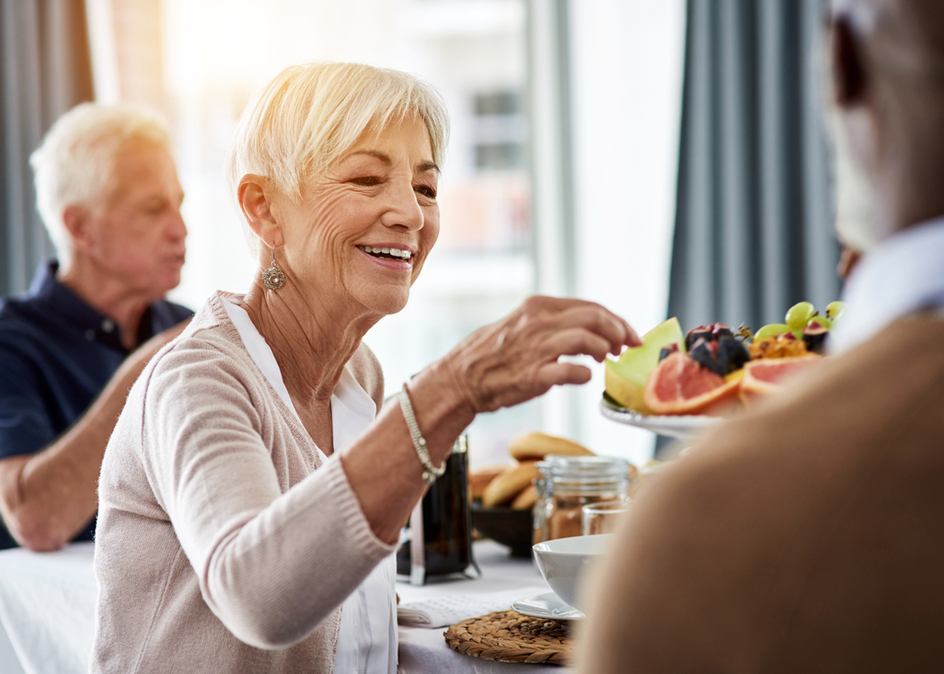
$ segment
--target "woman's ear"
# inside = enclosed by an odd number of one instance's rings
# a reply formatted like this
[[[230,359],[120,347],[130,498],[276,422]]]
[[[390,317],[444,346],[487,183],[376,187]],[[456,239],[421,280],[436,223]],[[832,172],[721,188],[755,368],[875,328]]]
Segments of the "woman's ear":
[[[272,209],[272,200],[275,194],[270,183],[266,178],[253,174],[246,174],[241,179],[237,188],[237,197],[242,211],[250,228],[269,249],[278,248],[284,244],[284,239],[281,228]]]

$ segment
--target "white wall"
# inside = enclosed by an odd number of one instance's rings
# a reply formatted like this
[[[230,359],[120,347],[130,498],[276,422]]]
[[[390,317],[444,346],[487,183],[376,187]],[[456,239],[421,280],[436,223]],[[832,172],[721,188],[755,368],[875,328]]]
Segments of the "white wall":
[[[685,0],[576,0],[571,4],[572,72],[577,250],[577,292],[580,297],[597,301],[625,317],[641,334],[666,318],[671,244],[674,220],[684,47]],[[601,417],[598,407],[603,387],[603,366],[594,364],[594,381],[581,388],[577,398],[580,409],[577,434],[593,450],[644,462],[651,454],[655,437],[650,433],[616,424]]]

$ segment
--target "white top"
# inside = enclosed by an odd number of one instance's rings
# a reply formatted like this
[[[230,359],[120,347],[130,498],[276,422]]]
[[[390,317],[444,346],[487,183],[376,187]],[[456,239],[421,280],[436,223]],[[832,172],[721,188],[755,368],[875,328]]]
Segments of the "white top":
[[[397,669],[397,651],[398,639],[395,588],[395,555],[390,555],[376,567],[358,588],[343,602],[339,637],[334,667],[335,674],[395,674]],[[334,452],[343,452],[351,443],[375,418],[376,404],[345,367],[331,400]],[[223,297],[226,310],[254,362],[290,410],[299,417],[287,390],[274,355],[244,309]],[[328,459],[318,448],[323,461]]]
[[[895,233],[864,256],[847,281],[843,295],[846,306],[840,319],[829,335],[830,352],[839,354],[873,337],[891,322],[913,312],[944,307],[944,216]]]

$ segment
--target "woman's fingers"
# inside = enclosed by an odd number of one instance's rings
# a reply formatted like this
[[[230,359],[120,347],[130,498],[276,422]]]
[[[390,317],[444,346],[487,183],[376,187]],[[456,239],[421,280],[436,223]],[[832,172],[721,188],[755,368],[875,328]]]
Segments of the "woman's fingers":
[[[637,335],[626,322],[598,305],[592,303],[569,300],[562,311],[548,311],[548,303],[529,302],[521,307],[519,316],[503,331],[502,344],[506,347],[522,343],[533,349],[539,345],[559,343],[566,336],[569,346],[560,347],[560,353],[551,355],[541,350],[541,357],[555,357],[565,353],[569,355],[588,354],[600,362],[607,353],[619,354],[624,345],[633,345],[639,342]],[[573,342],[576,334],[571,331],[578,331],[584,336],[582,341]]]
[[[591,377],[591,371],[584,366],[558,361],[561,356],[586,354],[601,362],[608,353],[619,354],[623,346],[639,345],[639,338],[626,321],[595,303],[572,299],[535,296],[528,299],[508,317],[473,334],[447,356],[448,370],[455,373],[457,388],[475,411],[488,411],[523,402],[542,394],[554,385],[587,383]]]
[[[592,357],[598,362],[602,362],[608,353],[615,353],[611,343],[599,335],[582,328],[570,328],[549,334],[536,352],[536,358],[547,361],[555,361],[562,355],[588,355]]]
[[[554,385],[576,384],[584,384],[590,381],[592,376],[591,370],[587,367],[572,363],[564,362],[555,362],[544,365],[539,371],[538,380],[544,387],[545,392]]]
[[[570,308],[555,317],[558,327],[582,327],[595,333],[608,340],[611,346],[608,352],[618,354],[624,345],[631,346],[638,345],[639,339],[635,332],[625,321],[598,305],[590,303],[584,303],[583,305]]]
[[[624,320],[621,317],[619,320],[623,323],[628,333],[627,341],[625,342],[626,346],[632,347],[641,346],[643,342],[636,331]]]
[[[592,374],[589,368],[573,363],[552,361],[538,364],[516,372],[506,371],[496,374],[496,378],[487,385],[477,389],[477,411],[491,411],[510,406],[532,399],[545,393],[554,386],[568,384],[584,384],[590,381]]]

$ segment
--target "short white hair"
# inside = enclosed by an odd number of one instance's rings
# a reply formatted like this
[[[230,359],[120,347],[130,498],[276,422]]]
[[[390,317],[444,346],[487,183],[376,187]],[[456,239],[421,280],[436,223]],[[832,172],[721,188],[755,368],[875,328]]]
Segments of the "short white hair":
[[[263,88],[249,104],[241,117],[227,156],[226,171],[232,195],[236,195],[240,180],[247,174],[255,174],[268,179],[279,193],[297,201],[306,185],[313,177],[321,175],[351,147],[368,127],[386,128],[412,114],[423,120],[429,134],[433,161],[442,166],[448,135],[448,115],[441,96],[434,88],[409,73],[362,64],[331,62],[313,62],[287,67]]]
[[[82,205],[91,209],[101,208],[112,196],[115,188],[114,172],[119,156],[142,143],[157,144],[171,151],[171,139],[165,127],[152,113],[126,106],[108,106],[92,103],[83,103],[73,108],[58,119],[46,134],[41,145],[29,157],[34,172],[37,207],[43,222],[56,249],[60,264],[65,265],[71,261],[73,250],[72,241],[63,221],[63,213],[69,205]]]

